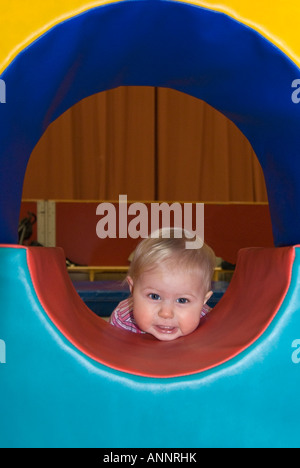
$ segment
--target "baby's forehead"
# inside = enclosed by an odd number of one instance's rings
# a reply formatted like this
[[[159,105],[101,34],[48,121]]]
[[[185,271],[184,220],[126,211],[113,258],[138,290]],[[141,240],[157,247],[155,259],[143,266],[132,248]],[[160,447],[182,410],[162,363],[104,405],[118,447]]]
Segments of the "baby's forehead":
[[[144,284],[148,282],[154,282],[164,281],[168,284],[169,283],[171,288],[173,282],[183,281],[186,283],[202,282],[204,277],[202,269],[197,267],[191,268],[172,262],[164,262],[153,266],[141,272],[140,279]]]

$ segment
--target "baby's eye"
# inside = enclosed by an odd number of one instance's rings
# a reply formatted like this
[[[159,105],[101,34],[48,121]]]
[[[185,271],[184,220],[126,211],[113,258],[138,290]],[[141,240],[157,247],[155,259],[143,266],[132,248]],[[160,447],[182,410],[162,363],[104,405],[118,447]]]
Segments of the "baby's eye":
[[[177,302],[181,304],[185,304],[189,302],[189,300],[185,298],[181,298],[177,299]]]
[[[154,293],[150,293],[148,296],[149,298],[156,301],[156,300],[160,300],[160,296],[159,295]]]

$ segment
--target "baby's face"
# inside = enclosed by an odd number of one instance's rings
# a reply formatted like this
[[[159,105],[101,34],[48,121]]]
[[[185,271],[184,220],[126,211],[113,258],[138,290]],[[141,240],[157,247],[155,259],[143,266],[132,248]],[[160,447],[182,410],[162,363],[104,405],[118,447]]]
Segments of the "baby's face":
[[[172,269],[162,266],[143,273],[134,283],[130,277],[128,280],[133,297],[134,308],[133,312],[136,322],[140,329],[154,336],[159,340],[170,341],[193,332],[199,326],[201,315],[201,311],[203,306],[212,294],[211,290],[208,292],[204,289],[201,271],[187,273],[178,269]]]

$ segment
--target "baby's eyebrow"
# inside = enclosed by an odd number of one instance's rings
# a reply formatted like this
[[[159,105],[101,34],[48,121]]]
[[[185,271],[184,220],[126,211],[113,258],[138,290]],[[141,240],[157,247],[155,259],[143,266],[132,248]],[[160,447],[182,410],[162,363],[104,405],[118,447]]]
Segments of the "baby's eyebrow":
[[[144,291],[151,291],[151,292],[155,291],[159,291],[160,290],[154,287],[149,286],[145,286],[145,287],[141,289]]]
[[[192,298],[196,297],[190,294],[182,294],[184,295],[180,295],[179,294],[178,299],[183,298],[189,298],[194,297]]]
[[[196,296],[192,293],[184,293],[186,294],[178,295],[178,298],[182,298],[189,297],[197,298],[197,296]]]

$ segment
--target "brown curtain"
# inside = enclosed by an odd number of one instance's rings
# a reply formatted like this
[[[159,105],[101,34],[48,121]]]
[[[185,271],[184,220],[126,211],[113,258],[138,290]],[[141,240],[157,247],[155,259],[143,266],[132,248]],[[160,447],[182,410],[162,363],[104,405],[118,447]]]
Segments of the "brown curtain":
[[[172,90],[158,89],[158,105],[159,193],[161,199],[180,199],[188,201],[253,201],[258,202],[267,201],[265,185],[262,170],[249,142],[233,123],[209,105],[190,96]]]
[[[120,194],[127,194],[129,200],[144,200],[217,201],[221,202],[236,201],[261,202],[268,201],[262,171],[250,144],[233,123],[207,104],[190,96],[172,90],[147,87],[123,87],[92,96],[78,103],[58,119],[49,127],[32,153],[25,178],[23,199],[100,200],[117,200]]]

